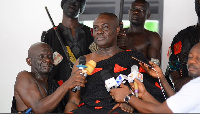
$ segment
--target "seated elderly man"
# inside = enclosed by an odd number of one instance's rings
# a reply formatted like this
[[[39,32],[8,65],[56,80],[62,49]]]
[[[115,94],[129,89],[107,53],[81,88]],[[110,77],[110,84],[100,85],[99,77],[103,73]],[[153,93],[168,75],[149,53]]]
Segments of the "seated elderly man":
[[[107,113],[113,109],[113,107],[118,105],[110,95],[110,94],[105,87],[105,82],[102,78],[103,72],[107,70],[112,77],[116,78],[120,74],[128,75],[131,71],[131,66],[135,65],[139,67],[139,62],[131,58],[133,56],[139,58],[145,62],[147,62],[144,56],[140,52],[136,51],[125,51],[121,49],[117,46],[117,36],[120,30],[119,26],[119,22],[117,16],[111,13],[102,13],[94,20],[93,27],[93,32],[94,40],[97,45],[99,49],[91,54],[85,55],[86,61],[93,60],[97,63],[96,67],[93,72],[91,76],[86,77],[87,82],[85,87],[75,93],[70,90],[70,97],[68,102],[66,106],[65,112],[82,113]],[[146,74],[148,73],[143,73],[144,79],[144,83],[150,93],[158,100],[162,102],[164,99],[163,95],[159,87],[156,87],[155,84],[157,80]],[[134,112],[127,103],[122,103],[122,108],[117,108],[114,112],[122,113],[127,112]],[[72,73],[78,69],[77,67],[73,67]],[[79,63],[77,62],[74,64],[76,65]]]
[[[31,46],[28,51],[28,56],[26,59],[27,64],[32,67],[31,68],[31,72],[26,71],[22,71],[17,75],[16,80],[14,87],[14,98],[13,103],[12,112],[16,113],[25,112],[29,109],[31,108],[33,113],[45,113],[52,112],[60,102],[65,95],[68,91],[76,86],[79,86],[84,87],[85,81],[85,77],[81,75],[80,76],[81,70],[74,71],[70,78],[66,81],[59,87],[50,95],[49,96],[48,90],[50,85],[48,85],[48,77],[53,65],[53,57],[52,50],[49,45],[45,43],[40,42],[32,45]]]

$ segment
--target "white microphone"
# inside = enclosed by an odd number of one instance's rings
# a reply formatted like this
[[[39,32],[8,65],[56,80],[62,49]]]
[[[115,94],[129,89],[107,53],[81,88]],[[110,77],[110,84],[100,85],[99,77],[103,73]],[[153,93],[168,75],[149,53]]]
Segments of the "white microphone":
[[[133,65],[131,68],[131,72],[128,76],[128,81],[129,83],[134,82],[134,80],[135,78],[142,82],[143,82],[143,74],[141,74],[138,70],[138,66],[137,65]]]
[[[118,87],[118,85],[115,79],[108,70],[105,70],[101,71],[102,80],[105,81],[105,86],[108,92],[110,92],[110,90]]]
[[[126,83],[127,79],[128,81],[128,77],[126,75],[120,74],[119,75],[116,79],[116,81],[119,87],[122,82],[123,84]]]
[[[134,87],[135,90],[135,94],[137,98],[138,96],[138,91],[139,93],[138,89],[138,86],[136,82],[135,83],[134,80],[135,78],[141,81],[142,83],[143,81],[143,74],[141,74],[138,70],[138,66],[137,65],[133,65],[131,68],[131,72],[128,76],[128,81],[129,83],[134,82],[134,83],[135,89]]]

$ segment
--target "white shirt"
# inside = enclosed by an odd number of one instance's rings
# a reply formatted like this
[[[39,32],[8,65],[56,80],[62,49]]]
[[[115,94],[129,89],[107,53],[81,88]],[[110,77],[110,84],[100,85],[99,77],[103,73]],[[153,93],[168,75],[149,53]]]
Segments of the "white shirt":
[[[200,77],[198,77],[194,79],[189,82],[182,87],[181,90],[174,95],[169,98],[168,98],[166,102],[169,108],[171,109],[173,113],[200,113]]]

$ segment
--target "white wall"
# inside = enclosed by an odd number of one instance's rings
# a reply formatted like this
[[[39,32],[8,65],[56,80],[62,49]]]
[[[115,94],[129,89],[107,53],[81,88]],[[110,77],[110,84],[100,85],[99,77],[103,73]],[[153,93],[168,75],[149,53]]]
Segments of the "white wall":
[[[27,52],[30,45],[36,42],[40,41],[40,36],[41,38],[42,31],[47,30],[52,27],[52,25],[47,15],[46,11],[44,7],[47,6],[56,25],[62,20],[62,11],[60,5],[60,0],[0,0],[0,44],[1,42],[0,49],[1,56],[0,59],[0,113],[10,112],[11,103],[13,94],[13,89],[16,77],[18,73],[23,70],[27,70],[30,71],[30,67],[26,63],[25,59],[27,56]]]
[[[56,25],[61,22],[62,16],[62,12],[60,6],[60,0],[0,0],[0,26],[1,24],[0,31],[0,43],[1,41],[0,50],[1,55],[0,60],[0,78],[1,76],[0,83],[0,113],[9,113],[10,111],[11,104],[13,93],[13,89],[15,81],[16,76],[19,71],[26,70],[30,71],[30,67],[26,64],[25,59],[27,56],[27,51],[30,45],[36,42],[40,41],[40,38],[42,31],[47,30],[52,27],[52,26],[44,8],[46,5],[49,10]],[[197,19],[194,10],[194,0],[164,0],[164,25],[163,32],[162,63],[163,61],[162,67],[165,71],[167,61],[166,56],[168,48],[175,34],[182,29],[188,26],[196,23]]]

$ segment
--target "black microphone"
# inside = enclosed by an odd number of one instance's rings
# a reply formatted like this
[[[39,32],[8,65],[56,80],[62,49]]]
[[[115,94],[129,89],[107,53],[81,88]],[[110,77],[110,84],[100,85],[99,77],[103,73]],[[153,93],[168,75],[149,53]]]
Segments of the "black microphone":
[[[82,69],[84,73],[79,73],[86,77],[88,76],[86,75],[92,75],[92,73],[94,70],[96,66],[96,62],[92,60],[88,61],[86,64],[85,63],[86,59],[85,61],[86,58],[84,56],[79,58],[79,62],[80,64],[76,66],[80,68],[78,69]],[[77,86],[71,90],[74,92],[76,92],[76,91],[81,89],[81,87],[79,86]],[[86,65],[82,65],[83,64],[85,64]]]
[[[84,70],[86,68],[85,63],[86,65],[86,57],[84,56],[80,56],[79,59],[79,65],[77,65],[78,69]],[[80,86],[77,86],[73,88],[72,91],[76,93],[77,90],[80,90]],[[82,74],[84,73],[79,73]]]
[[[103,70],[102,72],[101,70],[101,75],[102,79],[105,83],[105,86],[108,92],[112,89],[115,88],[119,87],[118,86],[118,85],[115,79],[112,75],[109,70]]]

